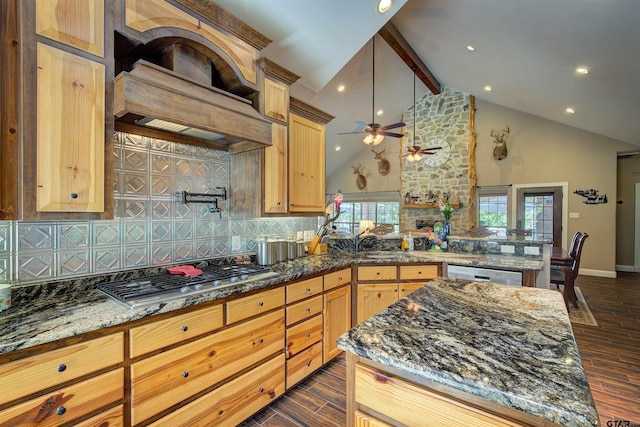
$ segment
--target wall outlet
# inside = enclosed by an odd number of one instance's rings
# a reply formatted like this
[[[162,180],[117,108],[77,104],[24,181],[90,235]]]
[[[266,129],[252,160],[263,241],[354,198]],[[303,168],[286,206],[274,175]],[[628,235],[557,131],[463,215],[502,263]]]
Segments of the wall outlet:
[[[535,246],[525,246],[524,249],[524,254],[527,255],[540,255],[540,248]]]
[[[313,239],[314,231],[312,230],[307,230],[305,231],[304,232],[304,241],[310,241]]]
[[[296,240],[303,240],[304,238],[304,232],[302,231],[297,231],[296,234]]]
[[[240,251],[242,246],[241,237],[239,236],[232,236],[232,251]]]
[[[501,253],[512,254],[516,253],[515,252],[515,246],[511,245],[501,245],[500,248]]]
[[[569,214],[569,218],[576,219],[580,218],[580,213],[578,212],[570,212]]]

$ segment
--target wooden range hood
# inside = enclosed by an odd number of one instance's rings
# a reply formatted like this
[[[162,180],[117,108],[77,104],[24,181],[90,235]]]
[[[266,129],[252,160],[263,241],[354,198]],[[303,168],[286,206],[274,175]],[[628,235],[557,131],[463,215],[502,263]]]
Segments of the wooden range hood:
[[[132,70],[122,72],[114,79],[114,113],[116,120],[115,126],[116,130],[217,149],[233,153],[246,151],[271,145],[271,122],[267,120],[254,109],[250,101],[214,87],[205,85],[168,69],[144,60],[138,60]]]

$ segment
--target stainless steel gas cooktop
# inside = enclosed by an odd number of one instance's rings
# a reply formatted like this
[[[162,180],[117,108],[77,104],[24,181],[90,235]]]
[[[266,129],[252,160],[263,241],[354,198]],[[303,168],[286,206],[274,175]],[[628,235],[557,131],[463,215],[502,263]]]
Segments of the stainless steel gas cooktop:
[[[213,290],[266,279],[275,277],[279,275],[266,267],[258,266],[253,264],[232,264],[228,265],[216,265],[203,268],[200,276],[173,275],[169,273],[126,280],[98,284],[97,289],[131,309],[138,307],[155,303],[161,303],[191,295],[195,295]]]

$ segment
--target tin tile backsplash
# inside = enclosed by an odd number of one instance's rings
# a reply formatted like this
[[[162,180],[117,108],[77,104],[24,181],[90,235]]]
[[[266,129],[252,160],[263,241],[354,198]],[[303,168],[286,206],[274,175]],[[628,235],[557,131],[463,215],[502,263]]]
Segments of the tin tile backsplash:
[[[0,281],[26,284],[114,271],[197,260],[231,255],[235,252],[255,252],[254,238],[260,236],[289,236],[297,230],[316,230],[319,218],[288,217],[284,218],[229,218],[226,201],[219,200],[222,215],[209,212],[205,204],[181,204],[174,201],[174,192],[182,190],[205,193],[219,187],[229,188],[230,156],[226,152],[123,133],[116,133],[114,147],[114,220],[102,221],[50,221],[44,222],[0,221]],[[240,250],[232,250],[232,236],[240,236]]]

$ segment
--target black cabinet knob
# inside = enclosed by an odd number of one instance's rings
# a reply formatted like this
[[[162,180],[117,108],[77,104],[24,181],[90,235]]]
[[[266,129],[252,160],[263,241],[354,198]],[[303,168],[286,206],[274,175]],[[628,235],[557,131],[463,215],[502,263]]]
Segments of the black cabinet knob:
[[[182,377],[186,378],[190,375],[189,374],[188,372],[182,372]]]
[[[78,198],[78,194],[76,193],[71,193],[70,196],[73,200],[74,199]]]
[[[67,368],[67,366],[66,365],[61,363],[61,364],[58,365],[57,370],[59,372],[64,372]]]
[[[66,412],[66,408],[63,406],[61,406],[57,408],[57,415],[62,415]]]
[[[183,330],[184,332],[188,331],[188,326],[184,325],[186,326],[182,326],[181,330],[182,328],[182,332]]]

